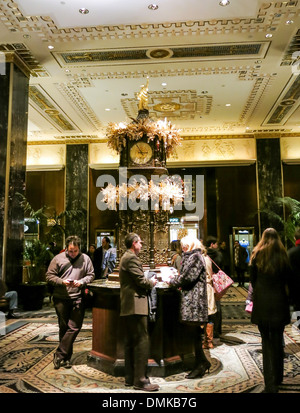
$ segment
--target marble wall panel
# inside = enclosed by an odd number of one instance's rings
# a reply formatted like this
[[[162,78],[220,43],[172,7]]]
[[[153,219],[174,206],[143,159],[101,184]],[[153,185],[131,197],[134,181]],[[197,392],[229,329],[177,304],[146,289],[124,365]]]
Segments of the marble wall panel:
[[[18,192],[23,193],[25,188],[26,151],[27,133],[28,89],[29,79],[19,68],[11,63],[7,63],[7,69],[4,75],[0,76],[1,88],[0,102],[1,106],[0,125],[1,130],[0,139],[1,143],[0,172],[1,187],[0,192],[0,248],[3,253],[1,260],[1,275],[6,281],[9,288],[16,288],[22,279],[22,263],[24,228],[24,213],[16,195]]]
[[[71,145],[67,145],[66,152],[66,211],[76,211],[80,213],[80,216],[74,217],[66,217],[66,237],[70,235],[76,235],[80,237],[82,241],[82,250],[85,251],[87,247],[87,237],[88,213],[87,209],[88,203],[88,144],[75,144]]]
[[[257,144],[257,175],[258,195],[260,214],[260,227],[262,233],[267,227],[273,227],[279,231],[282,229],[282,225],[280,225],[280,221],[269,214],[262,211],[269,210],[272,214],[276,214],[283,218],[283,209],[276,202],[277,198],[283,197],[282,174],[280,144],[280,139],[273,138],[275,139],[257,139],[256,146]]]

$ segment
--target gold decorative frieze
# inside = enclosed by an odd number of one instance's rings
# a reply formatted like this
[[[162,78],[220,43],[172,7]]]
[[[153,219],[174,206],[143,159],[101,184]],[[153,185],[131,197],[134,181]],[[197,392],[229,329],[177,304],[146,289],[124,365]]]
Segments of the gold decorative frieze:
[[[182,144],[176,148],[176,155],[170,157],[167,163],[169,166],[196,165],[214,163],[250,163],[254,162],[256,158],[255,143],[255,139],[243,139],[239,138],[235,139],[196,139],[183,139]],[[108,148],[107,143],[98,143],[90,144],[89,165],[94,168],[115,168],[119,161],[118,156]]]
[[[29,75],[43,77],[49,77],[49,73],[41,66],[37,60],[23,43],[14,43],[10,44],[0,44],[0,52],[4,52],[8,56],[14,54],[18,58],[17,62],[23,72]]]
[[[296,63],[299,62],[299,56],[300,50],[299,46],[300,42],[300,29],[298,29],[297,32],[290,43],[281,62],[281,66],[289,66],[294,64],[298,64]],[[297,53],[295,55],[295,52],[299,52]]]
[[[207,115],[210,113],[212,105],[212,96],[208,95],[197,95],[196,90],[174,90],[170,91],[154,91],[148,92],[148,108],[151,119],[156,120],[166,117],[171,121],[182,120],[189,120],[203,115]],[[121,102],[127,117],[133,118],[137,112],[138,108],[138,102],[137,97],[133,99],[122,99]]]
[[[273,124],[284,124],[286,121],[288,116],[291,116],[294,111],[299,107],[300,101],[300,75],[299,75],[292,79],[292,81],[288,87],[283,93],[278,100],[277,104],[273,110],[267,121],[264,123],[268,125]]]
[[[88,104],[80,92],[79,87],[81,86],[77,83],[72,82],[65,84],[60,84],[56,85],[57,88],[66,99],[67,101],[71,102],[76,108],[79,111],[80,115],[90,127],[96,131],[102,128],[102,124],[93,110]]]
[[[75,129],[74,127],[66,118],[61,112],[59,108],[53,103],[41,92],[37,86],[29,86],[29,97],[32,103],[42,111],[46,117],[48,117],[60,130],[65,131],[74,131]]]
[[[159,52],[153,53],[153,50],[133,48],[127,49],[123,48],[119,49],[103,50],[63,52],[54,52],[53,54],[62,66],[73,66],[85,64],[86,65],[108,65],[124,62],[128,63],[145,62],[151,60],[162,60],[166,59],[179,61],[182,60],[186,61],[199,60],[208,60],[222,58],[232,59],[241,58],[264,58],[269,42],[250,42],[248,43],[233,43],[198,45],[189,45],[182,47],[165,46],[160,48]]]
[[[183,141],[181,146],[177,148],[176,153],[177,151],[176,157],[171,157],[167,163],[168,166],[183,165],[196,165],[216,163],[250,163],[254,162],[256,158],[255,140],[251,139],[212,139],[190,140],[187,139]]]
[[[300,133],[298,137],[283,137],[280,139],[281,147],[281,158],[284,162],[289,163],[300,163]]]
[[[271,29],[275,33],[280,23],[286,19],[290,12],[297,8],[297,1],[293,2],[289,1],[283,2],[269,2],[263,3],[254,18],[239,18],[200,20],[184,22],[176,22],[164,23],[160,22],[149,24],[105,25],[101,26],[79,27],[61,27],[55,22],[51,16],[40,15],[28,16],[24,15],[16,2],[9,0],[2,0],[1,4],[0,15],[3,24],[12,32],[16,32],[28,34],[33,31],[39,34],[41,41],[63,42],[70,41],[77,42],[79,39],[83,41],[125,39],[140,39],[151,38],[153,31],[160,37],[165,36],[181,36],[226,35],[234,33],[250,34],[254,31],[266,32]]]
[[[29,169],[35,169],[33,168],[40,169],[44,168],[55,169],[60,169],[65,166],[66,149],[65,145],[46,145],[27,145],[27,154],[26,167]]]
[[[91,143],[89,146],[89,163],[90,167],[95,168],[118,168],[119,164],[119,155],[114,151],[108,147],[107,142],[101,143]]]

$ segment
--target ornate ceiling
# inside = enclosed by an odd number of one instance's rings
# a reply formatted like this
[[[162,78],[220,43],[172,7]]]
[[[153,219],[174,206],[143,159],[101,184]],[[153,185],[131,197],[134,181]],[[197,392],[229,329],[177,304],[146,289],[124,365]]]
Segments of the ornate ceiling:
[[[248,0],[230,0],[229,6],[220,6],[219,0],[156,0],[157,10],[149,10],[150,1],[138,0],[67,0],[63,1],[19,0],[1,0],[0,13],[0,53],[16,53],[30,71],[28,139],[31,144],[59,143],[79,141],[100,142],[105,138],[107,123],[127,121],[137,116],[138,106],[137,94],[149,76],[149,108],[151,119],[168,118],[184,137],[214,137],[300,136],[300,28],[300,1],[271,2]],[[81,7],[88,8],[89,14],[78,13]]]

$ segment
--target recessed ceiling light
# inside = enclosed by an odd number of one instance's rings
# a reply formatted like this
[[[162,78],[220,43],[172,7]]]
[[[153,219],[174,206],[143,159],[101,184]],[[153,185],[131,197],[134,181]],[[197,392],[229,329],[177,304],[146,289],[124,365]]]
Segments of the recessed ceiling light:
[[[80,8],[79,11],[79,13],[84,14],[88,14],[89,12],[90,11],[86,8]]]
[[[48,49],[52,50],[50,49],[54,49],[54,46],[50,45],[49,44]]]
[[[228,103],[224,106],[230,107],[231,105],[232,104]]]
[[[220,6],[226,6],[230,4],[230,1],[228,0],[221,0],[219,3]]]
[[[158,5],[156,4],[150,4],[149,6],[148,4],[148,9],[153,10],[157,10],[158,9]]]
[[[163,81],[162,86],[167,86],[167,84],[168,83],[164,82]]]
[[[264,36],[267,38],[272,38],[273,36],[273,35],[269,33]]]
[[[110,111],[112,109],[108,108],[105,108],[105,111]]]
[[[295,22],[292,20],[287,20],[286,23],[287,25],[292,24]]]

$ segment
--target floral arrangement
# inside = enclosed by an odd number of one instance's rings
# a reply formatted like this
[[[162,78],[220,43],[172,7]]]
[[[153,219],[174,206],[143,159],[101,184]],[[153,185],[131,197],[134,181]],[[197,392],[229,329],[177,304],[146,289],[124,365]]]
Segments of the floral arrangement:
[[[137,182],[134,178],[133,182],[128,185],[124,183],[120,186],[116,186],[109,184],[101,190],[103,196],[103,200],[108,206],[109,210],[117,210],[117,204],[120,204],[124,200],[133,202],[137,200],[146,201],[150,200],[153,202],[155,211],[159,211],[159,205],[162,205],[163,210],[167,210],[172,212],[174,206],[183,201],[185,194],[185,188],[183,183],[175,182],[171,177],[167,177],[158,184],[150,180],[149,184],[146,179],[141,178],[141,182]]]
[[[126,146],[126,140],[138,140],[142,138],[146,135],[149,141],[154,140],[155,137],[164,142],[167,158],[175,153],[175,149],[180,143],[181,138],[179,134],[179,130],[176,130],[170,123],[165,120],[156,122],[152,121],[148,118],[144,118],[140,120],[133,119],[133,122],[128,124],[122,123],[117,124],[113,123],[109,123],[106,136],[108,140],[108,146],[119,154],[121,152],[122,148]]]

